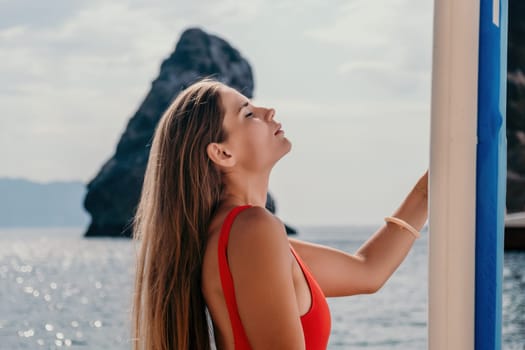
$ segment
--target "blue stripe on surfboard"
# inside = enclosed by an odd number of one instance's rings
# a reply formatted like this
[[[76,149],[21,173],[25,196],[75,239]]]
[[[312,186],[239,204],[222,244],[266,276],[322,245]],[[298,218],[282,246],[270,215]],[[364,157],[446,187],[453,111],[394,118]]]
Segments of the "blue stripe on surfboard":
[[[498,137],[499,161],[498,165],[499,171],[498,187],[497,242],[496,242],[498,249],[496,276],[498,296],[496,300],[495,329],[495,345],[497,349],[501,349],[502,335],[502,304],[504,249],[504,226],[506,203],[507,167],[506,109],[507,99],[507,59],[508,41],[507,37],[508,33],[508,0],[501,0],[501,17],[502,15],[500,30],[500,80],[499,109],[502,116],[502,125]]]
[[[478,110],[477,180],[476,217],[476,263],[475,350],[492,350],[501,348],[501,314],[503,255],[504,215],[506,186],[506,129],[505,125],[506,87],[506,64],[508,0],[481,0],[479,55]],[[494,21],[494,9],[499,9],[499,21]],[[499,8],[495,6],[494,1],[500,1]]]

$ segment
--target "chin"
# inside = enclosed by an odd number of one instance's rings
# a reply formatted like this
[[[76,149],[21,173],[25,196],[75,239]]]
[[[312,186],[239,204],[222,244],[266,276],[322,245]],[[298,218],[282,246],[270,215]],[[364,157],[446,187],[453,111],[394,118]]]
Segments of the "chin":
[[[289,153],[290,152],[292,148],[292,144],[291,141],[290,141],[287,139],[286,138],[287,142],[287,146],[288,144],[287,150],[285,154]]]
[[[281,156],[278,158],[280,159],[290,152],[292,148],[292,143],[287,139],[288,142],[286,143],[286,147],[285,147],[283,152]]]

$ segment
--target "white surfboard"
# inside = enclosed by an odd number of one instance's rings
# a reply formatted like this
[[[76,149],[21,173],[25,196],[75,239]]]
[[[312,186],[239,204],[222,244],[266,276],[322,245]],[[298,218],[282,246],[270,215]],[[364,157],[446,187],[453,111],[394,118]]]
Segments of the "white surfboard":
[[[506,156],[505,121],[506,86],[507,0],[435,0],[431,122],[429,245],[429,350],[442,350],[501,349],[501,289],[503,250],[503,222],[505,202]]]

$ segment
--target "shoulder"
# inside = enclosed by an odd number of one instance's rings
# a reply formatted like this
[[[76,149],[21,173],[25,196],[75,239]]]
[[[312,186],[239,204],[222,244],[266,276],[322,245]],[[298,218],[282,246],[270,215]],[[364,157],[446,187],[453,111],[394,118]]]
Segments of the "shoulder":
[[[240,212],[235,220],[238,224],[238,226],[243,226],[248,225],[249,227],[256,228],[255,226],[269,227],[273,227],[277,229],[281,229],[285,232],[284,226],[281,221],[265,208],[257,206],[252,206]]]
[[[265,261],[274,261],[275,263],[291,261],[289,243],[284,225],[280,220],[264,208],[255,206],[241,211],[233,223],[231,228],[228,246],[228,255],[233,263],[239,263],[243,264],[247,261],[250,265],[258,260]]]
[[[235,244],[247,244],[251,242],[265,245],[270,244],[289,244],[284,225],[281,221],[265,208],[254,206],[241,211],[231,226],[230,241]]]

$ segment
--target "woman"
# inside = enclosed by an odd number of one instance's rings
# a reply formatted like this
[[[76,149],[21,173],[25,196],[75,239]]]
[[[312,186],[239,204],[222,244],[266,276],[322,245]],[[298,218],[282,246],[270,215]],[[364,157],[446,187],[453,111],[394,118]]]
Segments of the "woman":
[[[325,298],[375,292],[385,283],[407,254],[427,218],[427,172],[423,175],[394,214],[354,255],[324,246],[287,238],[283,223],[264,208],[270,173],[277,161],[290,151],[291,145],[277,121],[274,109],[256,106],[247,98],[235,90],[215,81],[205,80],[192,85],[182,92],[163,115],[155,131],[141,196],[134,223],[135,236],[140,240],[134,302],[134,348],[139,349],[210,349],[207,309],[212,320],[216,346],[221,349],[325,349],[330,331],[330,315]]]

